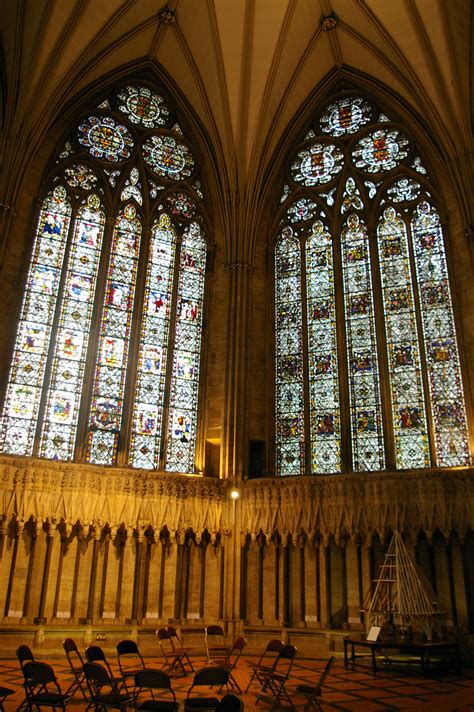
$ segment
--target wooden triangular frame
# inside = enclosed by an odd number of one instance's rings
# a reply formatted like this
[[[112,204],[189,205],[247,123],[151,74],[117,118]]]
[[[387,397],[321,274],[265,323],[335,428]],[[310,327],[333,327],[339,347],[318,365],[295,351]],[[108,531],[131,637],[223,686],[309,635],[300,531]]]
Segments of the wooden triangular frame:
[[[387,623],[398,624],[406,628],[414,627],[422,630],[426,635],[429,641],[432,637],[433,627],[438,620],[439,612],[437,602],[433,600],[433,595],[423,583],[419,573],[401,536],[398,532],[394,532],[377,579],[368,595],[364,609],[367,613],[367,629],[374,625],[382,626]]]

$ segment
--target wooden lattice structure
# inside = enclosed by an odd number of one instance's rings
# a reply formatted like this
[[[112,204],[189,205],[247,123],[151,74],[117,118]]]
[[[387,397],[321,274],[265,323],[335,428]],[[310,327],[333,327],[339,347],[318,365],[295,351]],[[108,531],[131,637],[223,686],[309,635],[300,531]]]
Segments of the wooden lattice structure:
[[[437,623],[440,613],[436,602],[428,584],[422,581],[422,574],[418,571],[402,538],[398,532],[394,532],[377,579],[375,580],[363,606],[367,614],[367,627],[374,625],[382,627],[387,624],[398,625],[406,629],[412,628],[422,630],[430,641],[432,637],[433,627]]]

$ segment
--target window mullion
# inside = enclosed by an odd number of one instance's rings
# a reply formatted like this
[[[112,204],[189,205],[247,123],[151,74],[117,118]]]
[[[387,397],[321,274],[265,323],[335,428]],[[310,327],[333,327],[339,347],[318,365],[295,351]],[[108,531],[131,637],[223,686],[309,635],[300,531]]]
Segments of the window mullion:
[[[318,474],[313,471],[313,466],[311,454],[310,401],[309,372],[309,351],[307,314],[308,310],[306,280],[306,242],[308,238],[309,225],[301,233],[299,237],[300,243],[300,254],[301,272],[300,276],[301,302],[302,331],[301,334],[302,340],[301,347],[303,358],[303,387],[304,409],[304,427],[305,459],[304,474]]]

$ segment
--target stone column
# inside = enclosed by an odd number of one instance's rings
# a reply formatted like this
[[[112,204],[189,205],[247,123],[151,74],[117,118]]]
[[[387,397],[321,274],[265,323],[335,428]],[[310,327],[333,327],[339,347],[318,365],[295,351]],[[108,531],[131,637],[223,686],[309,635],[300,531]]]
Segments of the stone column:
[[[48,524],[45,531],[46,541],[46,547],[43,570],[40,593],[38,613],[34,623],[43,624],[46,622],[45,614],[46,600],[47,595],[52,551],[54,539],[53,538],[54,531],[52,525]]]

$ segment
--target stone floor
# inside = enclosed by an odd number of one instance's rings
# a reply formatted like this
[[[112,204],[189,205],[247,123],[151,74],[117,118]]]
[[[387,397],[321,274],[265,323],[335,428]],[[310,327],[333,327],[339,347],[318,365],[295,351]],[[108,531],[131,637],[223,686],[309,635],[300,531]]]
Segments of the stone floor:
[[[342,659],[338,658],[324,687],[323,709],[354,712],[403,711],[415,712],[421,710],[432,712],[474,712],[474,670],[465,670],[463,674],[445,673],[423,678],[418,669],[404,670],[383,670],[374,677],[368,668],[360,667],[355,671],[345,671]],[[299,683],[314,684],[327,661],[320,659],[315,660],[303,659],[295,662],[288,686],[289,694],[298,712],[303,709],[305,698],[296,694],[295,689]],[[5,710],[15,710],[23,699],[22,676],[16,659],[2,659],[0,663],[0,685],[14,689],[16,693],[5,702]],[[71,679],[66,659],[55,657],[41,657],[37,654],[37,659],[49,662],[53,667],[62,686],[66,687]],[[265,712],[270,706],[262,700],[256,705],[257,688],[251,688],[244,698],[246,712]],[[242,689],[246,687],[249,677],[249,661],[256,661],[255,657],[241,656],[235,676]],[[192,679],[192,675],[173,679],[173,687],[180,702],[184,699]],[[70,709],[85,710],[86,704],[79,694],[69,704]],[[146,658],[147,667],[161,668],[162,658]],[[204,658],[193,659],[196,670],[204,665]]]

